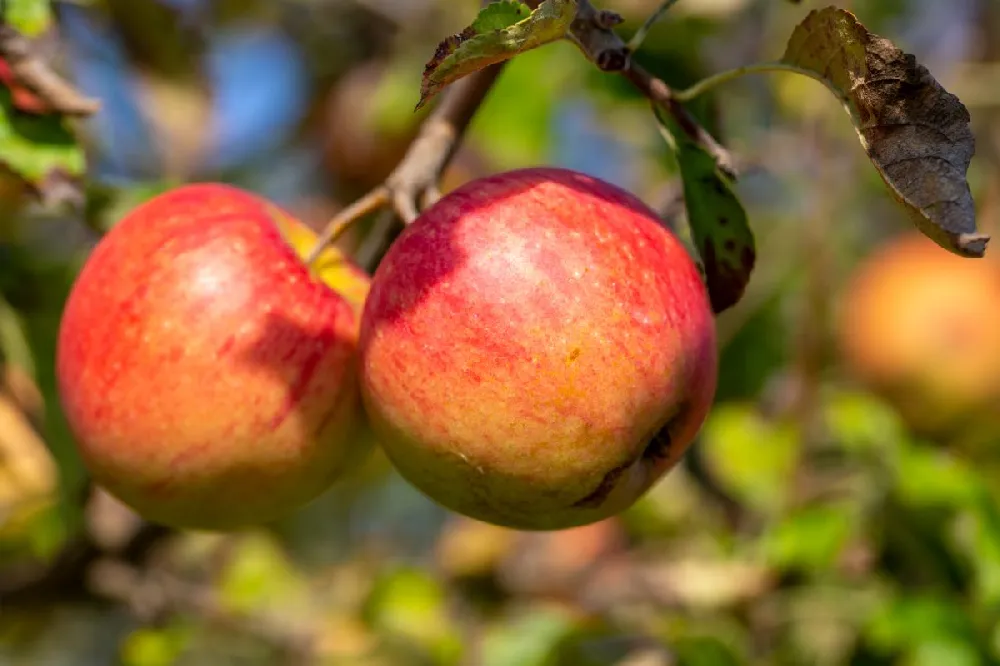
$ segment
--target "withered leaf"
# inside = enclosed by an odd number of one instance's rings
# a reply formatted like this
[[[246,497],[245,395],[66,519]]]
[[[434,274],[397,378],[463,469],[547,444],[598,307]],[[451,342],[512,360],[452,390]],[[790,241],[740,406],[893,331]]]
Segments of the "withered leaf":
[[[471,26],[456,35],[450,36],[439,44],[434,55],[425,67],[421,88],[421,96],[416,108],[420,108],[431,98],[450,83],[489,66],[509,59],[519,54],[565,37],[577,11],[577,0],[545,0],[533,12],[525,3],[504,0],[486,5]]]
[[[707,289],[714,312],[718,314],[739,302],[749,281],[756,259],[755,239],[742,204],[733,190],[731,179],[720,170],[717,160],[699,143],[678,127],[673,117],[654,108],[665,138],[673,148],[681,171],[685,204],[692,238],[703,264]]]
[[[968,111],[956,96],[947,92],[917,60],[884,38],[869,32],[851,13],[833,6],[811,12],[794,30],[781,62],[803,70],[826,84],[841,100],[852,119],[866,153],[895,198],[902,204],[919,230],[941,246],[961,256],[983,257],[989,237],[977,232],[974,204],[966,176],[975,148]]]

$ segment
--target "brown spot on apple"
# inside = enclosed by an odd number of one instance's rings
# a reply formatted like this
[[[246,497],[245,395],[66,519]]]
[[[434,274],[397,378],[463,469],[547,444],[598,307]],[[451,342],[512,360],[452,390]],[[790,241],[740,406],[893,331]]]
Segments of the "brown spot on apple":
[[[627,463],[614,468],[607,473],[595,489],[585,497],[573,504],[573,507],[580,508],[595,508],[599,507],[614,489],[617,482],[622,475],[631,467],[632,463]]]

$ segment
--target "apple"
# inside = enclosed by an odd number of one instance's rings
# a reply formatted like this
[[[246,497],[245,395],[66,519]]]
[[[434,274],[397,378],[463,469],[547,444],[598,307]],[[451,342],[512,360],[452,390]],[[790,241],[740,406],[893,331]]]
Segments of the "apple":
[[[393,75],[391,62],[375,61],[354,68],[342,77],[330,91],[324,102],[321,121],[321,132],[323,139],[323,162],[328,173],[339,184],[353,190],[366,191],[382,183],[398,165],[419,133],[421,122],[428,115],[426,110],[404,114],[398,119],[386,119],[382,108],[388,104],[381,99],[383,91],[388,90],[391,99],[392,84],[387,82]],[[470,180],[484,176],[493,170],[489,159],[470,139],[462,142],[442,176],[441,189],[448,191]],[[402,103],[410,103],[408,96]]]
[[[989,259],[967,259],[945,251],[919,233],[912,232],[893,238],[871,253],[857,268],[845,286],[838,304],[836,340],[843,364],[848,373],[891,403],[916,432],[940,436],[961,427],[968,417],[983,410],[991,411],[1000,394],[1000,309],[1000,267]]]
[[[370,277],[330,248],[312,273],[302,259],[316,238],[312,231],[278,207],[253,194],[226,185],[203,183],[182,186],[144,202],[121,220],[93,249],[73,286],[60,323],[56,367],[60,399],[85,466],[100,486],[150,521],[181,528],[221,531],[272,521],[311,501],[364,460],[371,446],[357,386],[357,344],[361,312]]]
[[[419,125],[426,112],[414,114],[401,124],[385,126],[379,122],[378,92],[391,72],[389,63],[374,61],[354,68],[344,75],[329,92],[322,111],[323,155],[325,167],[336,180],[358,190],[367,190],[382,182],[391,172],[402,158],[419,131]]]
[[[681,243],[639,199],[612,184],[573,171],[542,167],[503,172],[468,182],[440,199],[401,233],[375,271],[363,313],[359,345],[361,395],[375,435],[400,474],[432,500],[453,511],[484,522],[522,530],[558,530],[597,522],[627,509],[679,460],[700,428],[714,399],[717,371],[716,331],[713,315],[698,268]]]

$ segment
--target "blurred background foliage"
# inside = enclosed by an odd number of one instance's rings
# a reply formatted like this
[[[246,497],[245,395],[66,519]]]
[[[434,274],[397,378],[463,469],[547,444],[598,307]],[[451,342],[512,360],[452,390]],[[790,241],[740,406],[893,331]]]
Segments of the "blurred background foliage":
[[[691,107],[746,163],[738,189],[758,237],[759,263],[744,300],[718,320],[722,361],[717,404],[686,460],[625,515],[586,528],[537,535],[495,528],[444,512],[404,483],[378,454],[364,471],[282,522],[227,536],[137,529],[134,515],[88,488],[59,409],[53,375],[55,335],[66,291],[96,238],[135,203],[180,181],[222,180],[268,195],[315,227],[389,174],[424,115],[413,113],[423,64],[441,38],[469,24],[479,3],[467,0],[76,0],[54,3],[60,22],[41,37],[71,79],[105,106],[82,126],[89,171],[84,216],[36,203],[22,183],[4,175],[0,189],[0,664],[14,666],[316,664],[335,666],[785,666],[982,666],[1000,663],[1000,314],[1000,270],[995,259],[963,261],[921,245],[867,160],[841,107],[818,83],[788,74],[740,79]],[[681,225],[676,170],[645,101],[619,79],[598,72],[566,43],[524,54],[511,63],[483,106],[447,178],[446,188],[497,170],[548,162],[588,172],[629,188]],[[978,149],[969,177],[984,230],[997,233],[1000,198],[997,107],[1000,103],[1000,7],[995,0],[886,0],[875,3],[836,2],[919,59],[971,111]],[[636,57],[674,86],[683,87],[714,71],[779,56],[794,25],[821,3],[768,0],[681,0]],[[608,0],[633,32],[657,3],[652,0]],[[366,220],[339,242],[365,255]]]

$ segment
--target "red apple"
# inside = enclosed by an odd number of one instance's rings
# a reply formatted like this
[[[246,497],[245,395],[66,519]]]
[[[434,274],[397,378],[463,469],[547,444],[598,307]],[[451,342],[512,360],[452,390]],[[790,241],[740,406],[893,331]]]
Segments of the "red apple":
[[[401,234],[376,270],[362,319],[360,345],[362,396],[378,440],[400,473],[426,495],[451,510],[485,522],[525,530],[553,530],[593,523],[628,508],[680,459],[702,424],[715,394],[717,364],[715,322],[697,267],[682,245],[644,204],[623,189],[582,174],[555,168],[535,168],[502,173],[469,182],[439,200]]]
[[[858,267],[843,291],[838,312],[837,343],[846,368],[853,376],[890,401],[914,430],[927,434],[945,434],[958,427],[974,412],[992,411],[1000,393],[1000,270],[994,260],[962,258],[946,251],[920,234],[907,233],[882,245]]]
[[[316,238],[313,232],[274,205],[250,193],[220,184],[195,184],[181,187],[145,202],[120,221],[97,245],[79,274],[65,307],[58,339],[57,374],[62,404],[86,466],[97,483],[149,520],[182,528],[223,530],[277,519],[313,499],[361,460],[370,448],[357,388],[357,342],[360,312],[370,278],[330,249],[313,275],[301,259]]]

